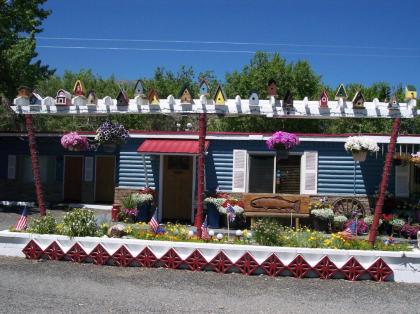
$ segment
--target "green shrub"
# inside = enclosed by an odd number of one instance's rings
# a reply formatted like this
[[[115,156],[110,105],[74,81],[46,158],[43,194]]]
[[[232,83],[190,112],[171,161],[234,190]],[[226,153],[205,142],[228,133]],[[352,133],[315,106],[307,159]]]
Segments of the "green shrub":
[[[86,209],[77,208],[72,210],[71,212],[66,213],[63,219],[62,226],[62,234],[72,237],[79,236],[95,236],[97,232],[97,225],[95,219],[95,215],[92,210]]]
[[[37,219],[33,218],[29,221],[29,225],[27,231],[31,233],[46,234],[52,234],[56,233],[56,229],[57,223],[55,218],[49,213],[48,212],[45,216],[41,216],[41,217]]]
[[[279,234],[283,229],[275,219],[271,218],[258,219],[254,226],[253,231],[254,238],[257,243],[261,245],[274,246],[279,244]]]
[[[137,208],[137,206],[138,200],[136,196],[133,196],[133,194],[130,194],[122,198],[122,207],[128,209],[132,209]]]

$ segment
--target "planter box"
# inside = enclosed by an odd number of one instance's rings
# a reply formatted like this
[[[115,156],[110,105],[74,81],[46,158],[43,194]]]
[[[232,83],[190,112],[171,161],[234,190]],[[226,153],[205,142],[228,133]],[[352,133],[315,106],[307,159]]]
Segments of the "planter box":
[[[247,275],[265,274],[271,276],[292,276],[297,278],[312,277],[317,277],[325,279],[368,280],[384,281],[389,280],[401,282],[415,282],[420,283],[420,252],[392,252],[297,248],[205,243],[158,241],[111,238],[83,237],[70,238],[66,236],[54,235],[43,235],[24,233],[14,233],[7,231],[0,231],[0,254],[4,255],[2,249],[8,247],[9,256],[13,246],[15,256],[25,256],[30,259],[44,259],[94,263],[100,265],[104,265],[148,267],[162,267],[174,269],[187,269],[197,271],[213,271],[221,273],[237,272]]]

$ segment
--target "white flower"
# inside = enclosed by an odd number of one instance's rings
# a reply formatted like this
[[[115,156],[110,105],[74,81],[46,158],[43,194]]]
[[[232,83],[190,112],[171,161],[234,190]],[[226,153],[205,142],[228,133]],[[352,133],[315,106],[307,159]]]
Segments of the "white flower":
[[[363,151],[372,152],[377,152],[379,151],[379,147],[375,141],[369,138],[362,136],[353,136],[348,138],[344,146],[346,151],[351,152]]]
[[[319,209],[313,209],[311,212],[311,214],[315,216],[316,218],[328,220],[328,219],[332,219],[334,217],[334,213],[332,209],[330,208],[321,208]]]

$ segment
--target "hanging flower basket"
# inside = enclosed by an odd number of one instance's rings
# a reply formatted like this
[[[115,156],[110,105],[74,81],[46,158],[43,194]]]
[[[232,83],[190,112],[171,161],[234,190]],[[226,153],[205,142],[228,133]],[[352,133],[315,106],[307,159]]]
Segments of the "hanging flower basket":
[[[356,161],[363,162],[365,161],[367,157],[367,153],[369,152],[366,151],[356,151],[352,152],[353,159]]]
[[[110,122],[111,121],[107,121],[102,123],[100,127],[97,129],[95,139],[99,144],[103,146],[103,150],[106,152],[115,152],[117,145],[125,143],[129,136],[129,133],[122,124]]]
[[[70,151],[84,151],[88,149],[89,148],[89,144],[87,138],[85,137],[80,136],[77,132],[71,132],[62,136],[61,141],[61,145],[66,149]]]
[[[375,141],[366,137],[360,136],[354,136],[348,138],[344,146],[347,152],[351,152],[355,161],[359,161],[360,162],[365,161],[368,153],[378,152],[379,151],[379,147]]]
[[[276,155],[278,159],[286,159],[288,155],[288,151],[294,147],[300,144],[299,139],[295,134],[281,131],[279,131],[275,133],[266,141],[267,146],[270,150],[274,150],[276,151]]]

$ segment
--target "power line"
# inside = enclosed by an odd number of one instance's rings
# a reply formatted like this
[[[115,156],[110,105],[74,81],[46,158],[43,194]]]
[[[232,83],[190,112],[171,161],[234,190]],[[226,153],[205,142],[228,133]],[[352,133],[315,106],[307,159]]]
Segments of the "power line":
[[[209,53],[227,53],[250,54],[255,54],[259,50],[227,50],[205,49],[187,49],[165,48],[146,48],[124,47],[106,47],[72,46],[50,45],[37,45],[38,48],[64,49],[99,50],[112,50],[116,51],[120,50],[133,51],[143,51],[145,52],[150,51],[173,52],[186,52]],[[354,57],[374,57],[397,58],[420,58],[420,55],[400,55],[378,54],[366,54],[344,53],[329,53],[307,52],[285,51],[281,51],[281,54],[288,55],[299,55],[306,56],[304,55],[319,56],[331,56]],[[264,51],[268,53],[274,53],[278,51]]]
[[[189,40],[173,40],[151,39],[132,39],[110,38],[92,38],[70,37],[57,37],[41,36],[37,36],[37,39],[46,40],[57,40],[80,41],[97,41],[120,42],[137,42],[160,43],[185,44],[214,44],[237,45],[250,45],[273,46],[303,47],[320,48],[335,48],[358,49],[366,49],[389,50],[412,50],[416,51],[420,50],[420,48],[402,47],[394,47],[372,46],[341,45],[312,44],[283,43],[255,42],[245,42],[223,41],[211,41]]]

